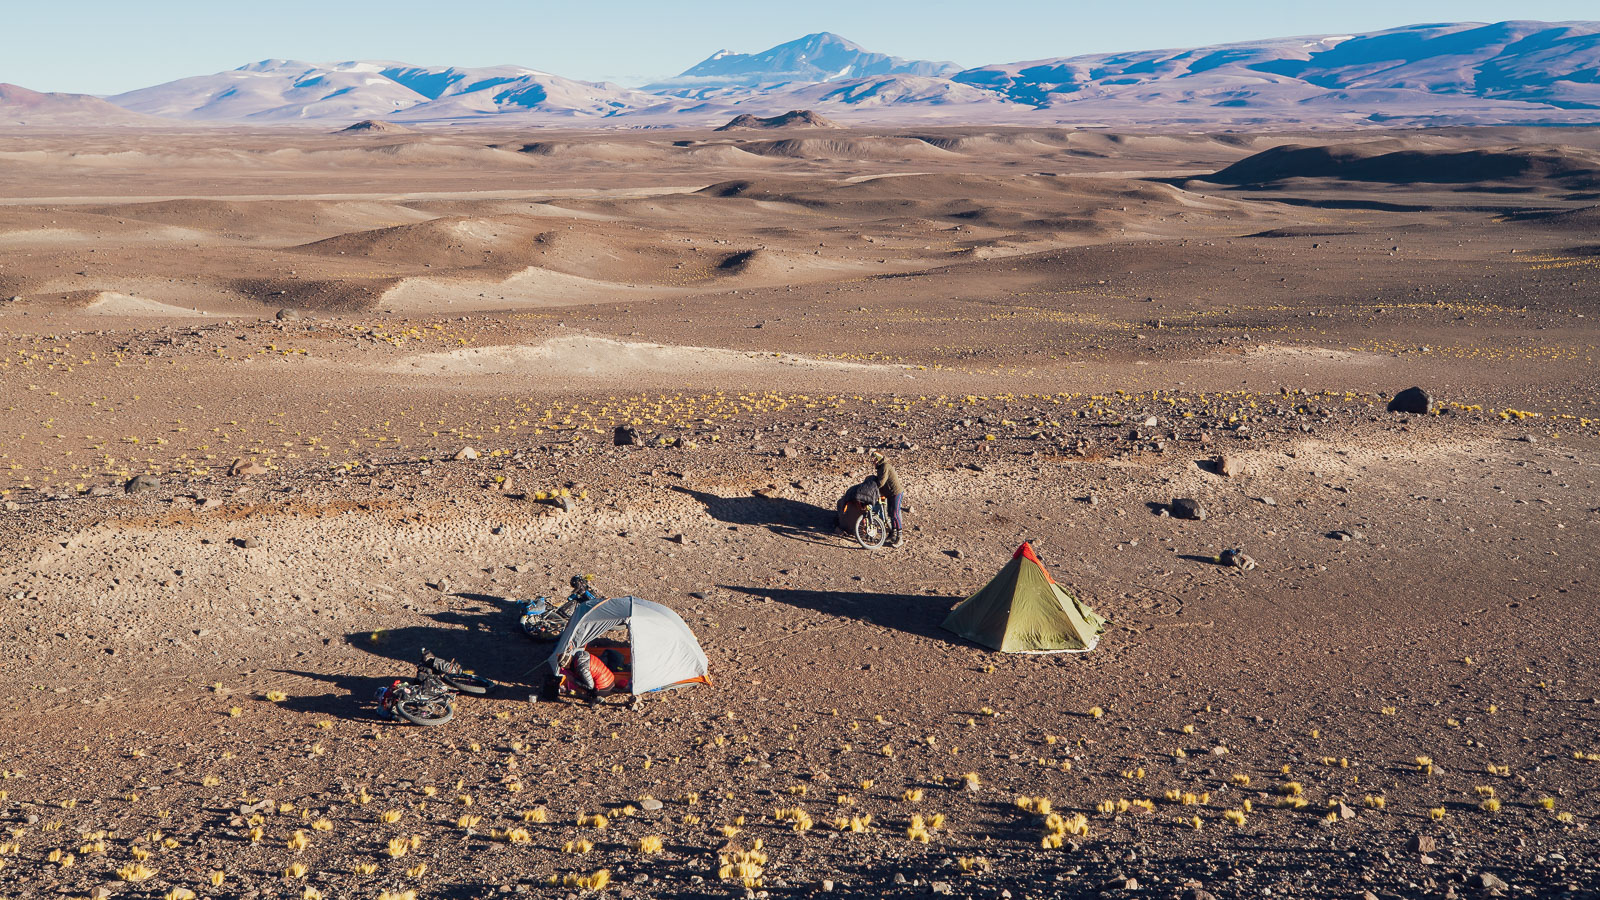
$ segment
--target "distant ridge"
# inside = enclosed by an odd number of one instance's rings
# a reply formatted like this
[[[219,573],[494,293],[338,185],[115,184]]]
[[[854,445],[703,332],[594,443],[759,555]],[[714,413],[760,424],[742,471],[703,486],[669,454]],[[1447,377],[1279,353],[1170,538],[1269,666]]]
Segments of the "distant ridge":
[[[806,108],[806,110],[792,110],[777,116],[763,117],[747,114],[740,114],[715,130],[720,132],[744,129],[769,129],[791,127],[837,128],[838,124]]]
[[[9,83],[0,83],[0,126],[77,126],[166,124],[160,120],[134,113],[95,97],[83,94],[40,92]]]

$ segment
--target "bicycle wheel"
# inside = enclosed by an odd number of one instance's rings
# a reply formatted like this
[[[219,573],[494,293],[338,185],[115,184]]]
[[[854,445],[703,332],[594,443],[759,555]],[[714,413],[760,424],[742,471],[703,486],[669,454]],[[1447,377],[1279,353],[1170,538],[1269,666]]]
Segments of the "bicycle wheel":
[[[855,538],[862,547],[869,550],[881,548],[887,539],[887,529],[882,521],[869,513],[861,516],[856,521],[854,531]]]
[[[395,711],[403,718],[415,724],[427,726],[442,725],[452,720],[454,713],[453,704],[448,697],[429,697],[427,698],[410,698],[397,701],[394,706]]]
[[[483,696],[493,691],[497,686],[495,682],[487,678],[473,674],[463,672],[459,674],[440,674],[440,679],[446,684],[462,693],[478,696]]]

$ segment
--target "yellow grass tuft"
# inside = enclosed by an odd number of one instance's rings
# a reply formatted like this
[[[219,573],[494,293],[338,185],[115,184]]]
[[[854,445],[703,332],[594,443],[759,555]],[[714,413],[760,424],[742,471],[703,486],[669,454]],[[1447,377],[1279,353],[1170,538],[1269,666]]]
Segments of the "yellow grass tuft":
[[[586,854],[592,851],[595,846],[593,842],[586,839],[576,839],[578,840],[568,841],[563,846],[564,852],[582,854]]]
[[[386,851],[389,856],[393,858],[398,858],[403,857],[410,848],[410,842],[405,838],[396,837],[389,840],[386,846]]]
[[[517,844],[522,844],[531,843],[531,835],[526,829],[518,828],[514,828],[508,830],[505,834],[505,839],[508,843]]]
[[[1383,810],[1386,806],[1386,798],[1381,795],[1366,795],[1363,799],[1363,805],[1369,809]]]
[[[1429,808],[1429,816],[1431,820],[1436,821],[1443,820],[1446,816],[1446,809],[1443,807]]]
[[[481,816],[469,814],[464,814],[457,819],[457,826],[462,828],[469,829],[476,828],[481,821]]]
[[[1089,716],[1096,719],[1101,718],[1104,714],[1104,710],[1098,706],[1093,706],[1088,711]]]
[[[1235,785],[1245,787],[1251,783],[1251,778],[1248,774],[1238,773],[1231,776],[1231,782]]]
[[[1501,801],[1490,796],[1479,804],[1479,808],[1486,812],[1493,813],[1498,813],[1501,808]]]
[[[1547,796],[1540,798],[1538,802],[1541,807],[1546,810],[1553,810],[1556,804],[1555,799]]]
[[[661,836],[655,835],[641,837],[634,845],[634,849],[642,855],[656,855],[661,853],[664,847],[664,840]]]
[[[592,827],[602,831],[609,826],[609,820],[604,814],[579,814],[577,821],[578,826],[583,827]]]
[[[1286,796],[1279,798],[1276,805],[1280,808],[1303,809],[1308,805],[1307,799],[1300,796]]]
[[[287,694],[280,691],[269,691],[266,695],[266,700],[273,702],[282,702],[287,700]]]
[[[156,871],[136,862],[123,866],[116,871],[120,880],[132,883],[137,883],[147,880],[155,875]]]
[[[302,878],[308,873],[309,869],[304,863],[294,862],[289,865],[283,872],[284,879],[298,879]]]
[[[923,800],[924,793],[922,789],[908,789],[902,792],[901,798],[902,802],[917,803]]]
[[[1279,786],[1277,789],[1278,793],[1285,796],[1294,797],[1300,796],[1304,793],[1303,785],[1299,782],[1289,782]]]
[[[1245,826],[1247,818],[1244,810],[1230,809],[1224,812],[1224,819],[1229,823],[1236,826]]]
[[[310,841],[306,834],[300,830],[295,830],[287,842],[287,846],[290,850],[299,851],[304,849],[309,846]]]
[[[220,887],[226,880],[226,873],[220,870],[213,870],[209,875],[208,879],[213,887]]]
[[[181,887],[174,887],[162,895],[162,900],[196,900],[196,896],[195,892],[187,888]]]
[[[413,879],[421,878],[426,872],[428,868],[427,863],[420,863],[407,869],[407,876]]]
[[[543,807],[538,807],[525,811],[521,815],[521,820],[526,823],[544,823],[548,821],[548,811]]]
[[[374,874],[378,871],[378,865],[374,863],[359,863],[353,867],[356,874],[366,876]]]

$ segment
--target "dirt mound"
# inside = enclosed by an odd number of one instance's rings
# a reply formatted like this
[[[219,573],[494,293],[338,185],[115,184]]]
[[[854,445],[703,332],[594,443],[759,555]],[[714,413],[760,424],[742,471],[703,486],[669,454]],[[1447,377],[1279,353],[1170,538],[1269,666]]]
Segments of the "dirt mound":
[[[746,142],[738,145],[739,149],[756,155],[797,159],[903,160],[908,159],[949,159],[952,154],[921,139],[888,137],[864,137],[860,138],[799,138],[759,142]]]
[[[659,159],[668,154],[667,150],[657,145],[627,142],[589,141],[536,141],[513,148],[518,152],[529,156],[565,160],[589,160],[630,163],[644,163]]]
[[[373,308],[388,290],[398,282],[398,278],[338,278],[316,279],[276,278],[243,278],[234,280],[231,284],[232,289],[245,297],[267,306],[285,307],[332,312],[353,312]]]
[[[714,130],[721,132],[743,129],[768,129],[792,127],[831,128],[839,127],[836,123],[810,110],[793,110],[779,115],[765,118],[747,114],[738,115],[724,125]]]
[[[534,257],[533,242],[548,223],[524,216],[471,217],[446,216],[417,223],[350,233],[292,248],[296,252],[330,256],[344,256],[421,267],[450,269],[471,268],[511,271],[530,264]]]
[[[1295,178],[1327,178],[1359,182],[1461,184],[1484,182],[1527,183],[1557,181],[1572,187],[1600,186],[1600,158],[1589,152],[1563,147],[1510,147],[1463,150],[1387,150],[1385,145],[1361,144],[1338,144],[1315,146],[1290,144],[1256,153],[1203,179],[1210,182],[1241,185],[1264,184]]]
[[[395,134],[414,133],[413,129],[386,121],[374,119],[367,119],[339,130],[337,133],[345,134],[352,133],[376,133]]]

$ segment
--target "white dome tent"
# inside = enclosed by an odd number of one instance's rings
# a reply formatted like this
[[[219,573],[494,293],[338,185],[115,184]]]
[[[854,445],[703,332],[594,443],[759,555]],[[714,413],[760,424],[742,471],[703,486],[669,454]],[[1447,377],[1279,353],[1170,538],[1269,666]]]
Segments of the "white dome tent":
[[[693,633],[677,613],[664,605],[628,596],[607,599],[591,605],[581,605],[558,638],[547,663],[552,672],[559,674],[563,659],[616,627],[626,626],[628,630],[632,670],[629,690],[634,696],[693,683],[710,684],[707,659]]]

